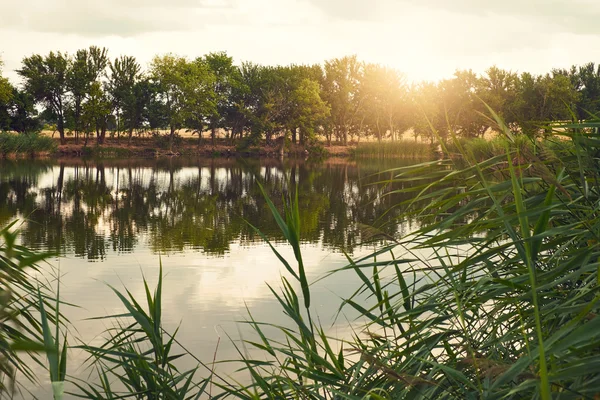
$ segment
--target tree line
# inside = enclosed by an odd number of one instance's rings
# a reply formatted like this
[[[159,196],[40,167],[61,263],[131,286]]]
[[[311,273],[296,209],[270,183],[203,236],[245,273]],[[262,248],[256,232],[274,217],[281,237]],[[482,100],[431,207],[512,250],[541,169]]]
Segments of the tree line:
[[[592,63],[567,69],[554,69],[547,74],[516,73],[493,66],[480,75],[468,70],[457,71],[452,78],[434,82],[409,83],[404,75],[397,70],[377,64],[361,62],[354,56],[332,59],[321,65],[266,66],[248,62],[237,65],[225,52],[211,53],[192,60],[170,54],[155,57],[145,70],[133,56],[122,56],[110,59],[106,48],[92,46],[74,53],[51,52],[46,55],[35,54],[24,58],[17,72],[22,80],[20,86],[14,86],[0,74],[0,130],[23,132],[40,130],[44,124],[54,125],[63,144],[67,133],[73,133],[77,141],[95,137],[98,144],[104,143],[107,132],[132,138],[134,133],[167,131],[171,143],[179,130],[185,129],[202,138],[201,132],[209,131],[213,144],[218,132],[225,132],[227,138],[243,140],[248,145],[286,135],[292,142],[309,145],[321,138],[346,144],[350,141],[363,139],[396,140],[409,130],[417,138],[434,141],[438,138],[445,140],[451,131],[462,137],[481,137],[491,127],[488,106],[514,129],[528,135],[538,135],[553,121],[580,121],[594,119],[600,112],[600,67]]]

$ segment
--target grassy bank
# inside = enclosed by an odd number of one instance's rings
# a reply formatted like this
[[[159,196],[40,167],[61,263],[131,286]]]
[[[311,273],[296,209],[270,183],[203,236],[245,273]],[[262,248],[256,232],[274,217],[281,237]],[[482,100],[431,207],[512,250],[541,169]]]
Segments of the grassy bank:
[[[368,142],[363,142],[359,143],[354,147],[350,149],[350,154],[355,157],[360,158],[403,158],[426,159],[432,157],[433,153],[432,145],[422,142],[418,142],[411,140],[400,140],[398,141]]]
[[[176,136],[172,144],[166,136],[152,137],[135,137],[130,143],[125,139],[107,138],[105,144],[99,145],[91,142],[85,145],[82,140],[69,139],[62,146],[57,139],[33,134],[19,135],[0,132],[0,156],[16,155],[41,156],[52,154],[62,157],[95,158],[147,158],[167,156],[234,157],[281,158],[282,154],[278,146],[264,142],[245,148],[241,147],[239,143],[224,139],[198,141],[194,138]],[[559,149],[562,145],[555,145],[565,139],[547,138],[534,144],[533,140],[523,135],[518,135],[513,143],[501,135],[491,139],[475,138],[450,141],[443,146],[434,146],[428,143],[407,140],[374,142],[364,142],[348,145],[334,144],[327,146],[323,144],[307,147],[301,145],[289,144],[284,148],[283,157],[320,159],[332,157],[394,159],[430,159],[441,154],[437,151],[442,148],[448,158],[461,158],[466,154],[479,162],[494,156],[503,155],[507,147],[514,150],[519,149],[523,155],[541,151],[548,155],[555,154],[555,149]]]
[[[15,134],[4,132],[0,132],[0,156],[5,157],[12,155],[20,156],[21,155],[34,156],[42,154],[48,154],[54,152],[57,148],[57,143],[50,138],[32,133],[28,134]]]
[[[57,145],[57,153],[65,157],[83,157],[87,156],[113,158],[128,157],[189,156],[218,157],[261,157],[280,158],[282,154],[278,147],[264,142],[245,148],[238,143],[223,139],[218,139],[213,143],[208,140],[199,143],[197,139],[185,138],[177,138],[172,145],[163,137],[158,138],[136,138],[130,144],[125,140],[107,139],[105,144],[85,146],[70,140],[64,145]],[[390,142],[367,142],[349,145],[333,144],[327,147],[324,142],[308,147],[300,145],[290,144],[285,147],[283,152],[283,157],[302,158],[320,158],[335,157],[358,158],[380,158],[391,159],[396,158],[419,159],[429,158],[433,154],[431,145],[407,140]]]
[[[297,196],[288,195],[283,211],[266,202],[294,256],[288,260],[277,254],[284,272],[279,288],[268,287],[289,320],[284,324],[255,320],[249,314],[247,322],[256,332],[256,339],[234,344],[240,349],[238,360],[227,360],[250,377],[246,385],[219,374],[212,360],[199,360],[177,341],[176,334],[162,329],[162,276],[154,291],[145,284],[145,298],[137,299],[125,290],[113,289],[123,305],[123,314],[103,317],[111,327],[104,335],[104,344],[77,346],[88,352],[98,383],[72,382],[72,388],[83,398],[185,399],[203,395],[209,398],[270,399],[551,399],[593,399],[600,394],[600,237],[600,211],[600,164],[596,156],[600,148],[600,134],[578,134],[542,143],[503,130],[503,141],[483,144],[452,143],[461,156],[395,169],[390,179],[415,196],[406,202],[403,218],[416,217],[421,221],[420,229],[405,236],[388,236],[378,249],[329,274],[352,271],[360,282],[352,295],[339,301],[340,312],[350,308],[360,317],[346,323],[354,334],[350,337],[331,337],[318,319],[300,245],[302,237]],[[197,360],[197,367],[184,371],[177,370],[174,360],[180,356]],[[3,260],[15,260],[0,266],[4,274],[18,267],[18,259],[5,250]],[[52,342],[56,355],[62,347],[44,335],[43,343]],[[15,340],[3,331],[5,342],[15,348]],[[57,339],[63,339],[60,330],[47,329]],[[48,364],[56,365],[58,358],[49,357]],[[418,180],[422,185],[401,185]],[[41,341],[39,332],[30,343]],[[285,340],[274,339],[276,330]],[[11,361],[13,349],[6,347]],[[34,290],[32,304],[39,297]],[[57,312],[50,326],[60,318]],[[47,307],[59,308],[48,301]]]

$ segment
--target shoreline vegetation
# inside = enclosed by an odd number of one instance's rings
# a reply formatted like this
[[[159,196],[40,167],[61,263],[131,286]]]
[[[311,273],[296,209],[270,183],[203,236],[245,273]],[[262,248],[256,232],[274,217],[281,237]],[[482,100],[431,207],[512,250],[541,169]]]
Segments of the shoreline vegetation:
[[[419,158],[438,157],[453,135],[463,140],[477,142],[498,134],[490,109],[515,133],[536,140],[548,135],[557,125],[594,123],[600,115],[600,66],[590,63],[565,69],[553,69],[545,74],[517,73],[492,66],[480,75],[470,70],[457,70],[453,77],[436,82],[410,82],[402,72],[377,64],[362,62],[355,56],[330,59],[321,64],[273,66],[245,62],[237,63],[224,52],[211,53],[191,59],[171,54],[157,55],[145,68],[132,56],[110,58],[108,49],[91,46],[69,54],[58,51],[24,57],[17,73],[22,80],[15,85],[2,76],[0,59],[0,130],[30,137],[57,133],[57,150],[61,155],[126,157],[187,154],[210,156],[270,156],[321,157],[342,155]],[[22,143],[13,144],[13,153],[33,154],[46,152],[47,144],[22,138]],[[8,154],[12,151],[8,145],[1,153]]]
[[[313,146],[310,151],[305,146],[288,143],[284,145],[263,142],[247,148],[243,148],[227,139],[204,140],[200,142],[195,138],[178,136],[173,145],[168,144],[162,137],[138,137],[130,142],[115,138],[108,138],[103,145],[83,145],[70,138],[63,144],[47,135],[19,135],[12,133],[0,132],[0,158],[45,158],[120,159],[170,157],[243,158],[302,159],[321,160],[341,158],[346,159],[403,159],[426,160],[448,158],[463,158],[463,152],[470,154],[478,161],[503,154],[509,148],[531,149],[536,146],[544,152],[556,156],[555,152],[569,146],[569,142],[566,136],[556,135],[537,139],[518,134],[515,140],[511,141],[499,135],[483,138],[459,138],[455,141],[440,145],[405,139],[393,141],[350,143],[346,145],[333,143],[329,146]]]
[[[37,134],[21,134],[0,132],[0,157],[5,158],[33,157],[38,158],[57,157],[96,158],[125,158],[132,157],[143,158],[181,156],[224,157],[243,157],[312,159],[343,158],[370,158],[368,157],[422,159],[431,158],[435,153],[433,144],[407,139],[403,139],[392,142],[364,142],[343,144],[334,142],[330,145],[306,146],[299,144],[261,141],[252,146],[241,148],[240,144],[224,138],[218,138],[213,141],[205,139],[201,141],[193,137],[176,135],[174,142],[170,144],[161,137],[148,135],[134,138],[130,141],[122,138],[106,138],[102,145],[91,143],[87,145],[79,143],[73,138],[67,138],[63,144],[49,133]]]
[[[237,67],[225,53],[214,53],[192,60],[170,55],[156,57],[145,73],[132,56],[108,60],[107,50],[91,46],[72,55],[57,52],[26,57],[19,72],[24,82],[18,89],[0,80],[5,129],[22,133],[1,135],[16,153],[32,151],[21,142],[45,125],[55,125],[63,146],[70,146],[66,132],[74,132],[75,147],[98,148],[109,144],[110,132],[127,132],[127,142],[139,128],[166,129],[167,134],[157,135],[153,146],[175,154],[181,129],[210,132],[210,146],[216,146],[219,128],[236,140],[236,153],[276,142],[280,153],[287,143],[304,146],[312,155],[336,141],[347,146],[354,137],[376,141],[356,148],[356,156],[385,158],[397,153],[419,153],[398,140],[410,129],[438,158],[386,171],[376,198],[386,197],[386,189],[413,196],[404,201],[401,218],[420,218],[420,227],[406,236],[376,233],[378,249],[329,274],[352,271],[360,283],[353,294],[339,301],[340,317],[348,307],[360,315],[358,328],[347,322],[353,337],[330,337],[318,317],[302,257],[299,194],[293,185],[283,185],[283,211],[266,196],[265,203],[294,255],[289,260],[276,253],[283,267],[280,287],[268,287],[288,319],[286,324],[255,320],[249,309],[246,322],[257,334],[238,343],[239,357],[230,361],[200,360],[162,326],[162,271],[154,291],[145,283],[138,300],[128,290],[112,289],[123,305],[123,313],[100,317],[110,324],[100,345],[80,344],[64,332],[74,332],[61,315],[60,288],[35,279],[36,264],[49,257],[21,247],[11,226],[0,230],[0,392],[10,392],[14,377],[36,381],[22,355],[26,352],[48,367],[56,400],[66,391],[82,398],[189,399],[193,398],[390,400],[395,399],[596,399],[600,394],[600,165],[599,161],[600,69],[592,64],[537,76],[491,68],[483,75],[459,70],[452,79],[409,86],[398,72],[347,57],[312,66],[271,67],[245,63]],[[86,350],[95,379],[83,382],[68,378],[68,348]],[[226,361],[250,377],[247,384],[221,374],[219,367]],[[175,362],[182,356],[198,362],[195,368],[180,372]],[[492,129],[499,135],[483,138]],[[252,228],[268,242],[258,226]],[[276,330],[285,340],[270,336]]]
[[[213,399],[340,399],[359,400],[503,398],[549,400],[555,398],[595,399],[600,393],[600,303],[599,230],[600,135],[572,126],[573,133],[557,132],[561,139],[544,143],[516,135],[500,122],[502,139],[467,145],[454,136],[451,143],[462,158],[430,161],[386,171],[382,196],[389,190],[415,194],[403,203],[402,218],[419,217],[421,226],[408,235],[382,235],[377,250],[327,274],[354,272],[358,281],[355,292],[340,301],[340,311],[351,309],[360,316],[347,324],[354,334],[350,337],[332,337],[326,334],[315,307],[302,256],[302,230],[297,190],[292,185],[284,189],[283,209],[274,205],[260,186],[268,208],[288,245],[293,249],[293,257],[284,258],[272,247],[282,265],[281,286],[269,288],[289,321],[283,324],[255,320],[249,308],[246,322],[255,332],[254,337],[231,342],[239,352],[238,360],[201,360],[162,327],[162,266],[154,290],[144,281],[140,299],[120,288],[112,289],[123,305],[123,313],[99,317],[112,327],[103,334],[104,343],[78,344],[60,310],[71,305],[61,304],[59,270],[49,284],[35,281],[36,263],[49,257],[17,246],[17,233],[9,227],[0,230],[0,270],[5,276],[2,301],[0,374],[5,374],[1,390],[10,391],[9,381],[17,374],[24,379],[35,379],[21,356],[25,350],[49,369],[55,399],[60,400],[65,392],[81,398],[189,399],[204,396]],[[88,365],[97,376],[84,382],[69,377],[69,348],[83,350],[89,354]],[[249,377],[246,384],[221,372],[223,362]],[[176,360],[183,357],[196,361],[197,367],[179,371]],[[258,227],[251,227],[269,243]],[[488,156],[488,149],[501,154]]]

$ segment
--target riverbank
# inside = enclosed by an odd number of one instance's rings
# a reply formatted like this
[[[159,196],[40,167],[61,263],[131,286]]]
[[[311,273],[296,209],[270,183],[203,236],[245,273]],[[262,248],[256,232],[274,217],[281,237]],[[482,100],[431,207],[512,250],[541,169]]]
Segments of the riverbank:
[[[179,156],[228,157],[258,157],[281,158],[282,154],[278,146],[270,145],[265,142],[258,145],[245,148],[241,148],[237,144],[223,139],[212,142],[208,140],[198,143],[197,139],[179,139],[171,147],[166,140],[157,140],[153,138],[137,138],[130,143],[125,140],[109,139],[102,145],[86,145],[69,140],[63,146],[57,143],[56,154],[63,157],[83,157],[87,156],[106,157],[146,157]],[[326,147],[319,146],[311,148],[296,144],[291,144],[283,150],[283,156],[296,158],[319,157],[350,157],[355,146],[348,146],[334,145]]]
[[[324,140],[308,146],[288,142],[282,150],[281,144],[276,141],[269,143],[264,140],[253,146],[244,146],[242,142],[219,137],[214,141],[206,138],[201,141],[194,137],[177,135],[172,143],[167,136],[135,137],[130,141],[126,138],[106,138],[103,144],[99,145],[93,138],[86,143],[82,138],[77,139],[69,137],[63,145],[59,139],[44,132],[40,134],[21,134],[0,132],[0,154],[3,158],[26,157],[43,158],[47,157],[104,158],[142,158],[182,156],[205,157],[299,158],[303,159],[344,158],[354,157],[361,158],[426,158],[432,155],[432,148],[430,144],[412,140],[407,140],[376,142],[370,141],[327,144]]]

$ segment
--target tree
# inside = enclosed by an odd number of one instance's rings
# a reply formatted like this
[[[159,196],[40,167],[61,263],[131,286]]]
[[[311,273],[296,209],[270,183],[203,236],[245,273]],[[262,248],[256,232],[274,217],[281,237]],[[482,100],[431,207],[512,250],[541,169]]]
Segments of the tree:
[[[443,102],[440,98],[440,91],[437,83],[430,82],[423,82],[412,87],[411,91],[413,119],[413,132],[416,140],[419,137],[427,137],[432,144],[438,135],[444,137],[447,127]]]
[[[35,108],[35,101],[32,95],[22,90],[13,87],[13,92],[7,108],[7,112],[9,119],[9,129],[19,133],[23,133],[39,131],[41,128],[41,124],[37,116],[37,112]]]
[[[516,73],[504,70],[494,66],[486,70],[485,75],[480,78],[479,83],[479,87],[477,90],[477,95],[508,124],[514,122],[514,112],[513,108],[517,95],[517,89],[518,77]]]
[[[9,129],[10,123],[10,118],[8,110],[12,97],[14,89],[8,80],[2,76],[2,69],[3,63],[0,58],[0,129],[2,130]]]
[[[294,91],[292,96],[293,112],[291,118],[290,125],[297,127],[300,131],[300,144],[312,144],[315,139],[315,133],[318,128],[324,124],[325,119],[330,116],[330,108],[321,98],[320,93],[321,89],[319,83],[310,79],[303,79]]]
[[[71,112],[73,121],[73,127],[76,137],[76,141],[81,128],[82,106],[90,91],[92,84],[98,80],[106,68],[108,61],[108,50],[105,48],[101,48],[94,46],[90,46],[89,49],[82,49],[77,51],[74,57],[67,75],[67,85],[72,97],[71,107],[72,106]]]
[[[170,141],[172,145],[176,129],[181,129],[186,122],[192,124],[201,125],[206,117],[214,112],[214,94],[213,90],[214,76],[204,61],[199,59],[189,62],[184,58],[169,54],[161,57],[155,57],[151,64],[150,75],[157,88],[158,99],[164,104],[170,130]]]
[[[117,119],[117,131],[123,129],[127,130],[129,143],[130,143],[134,129],[140,127],[142,120],[141,116],[145,105],[142,105],[141,100],[147,99],[146,93],[141,90],[143,88],[139,84],[142,78],[141,71],[141,67],[134,57],[128,56],[121,56],[109,64],[110,73],[107,88]]]
[[[17,71],[20,76],[24,79],[24,87],[27,92],[32,95],[35,100],[41,102],[47,111],[57,122],[57,129],[60,136],[61,144],[66,144],[65,133],[65,110],[68,104],[68,97],[67,76],[69,69],[70,62],[67,55],[59,52],[50,52],[47,56],[35,55],[23,59],[23,68]]]
[[[600,118],[600,65],[597,66],[593,63],[588,63],[578,68],[574,66],[570,71],[555,71],[570,78],[573,87],[579,94],[579,98],[576,105],[577,120],[582,121],[588,119],[596,119]]]
[[[13,88],[8,79],[2,76],[3,61],[0,58],[0,105],[8,104],[11,98],[13,92]]]
[[[549,129],[549,122],[560,120],[569,120],[573,117],[571,113],[580,97],[568,75],[557,72],[553,74],[534,76],[528,73],[523,73],[518,82],[518,96],[513,106],[516,120],[523,133],[534,136],[542,129]]]
[[[330,60],[325,63],[325,75],[323,85],[323,98],[328,103],[331,108],[331,125],[338,140],[342,140],[345,145],[348,141],[348,135],[359,126],[361,117],[360,111],[363,105],[363,100],[360,96],[359,87],[362,74],[362,67],[355,56]],[[331,142],[331,133],[327,137],[329,145]]]
[[[361,110],[363,125],[381,141],[388,132],[393,141],[410,126],[405,106],[408,99],[407,90],[403,75],[392,69],[375,64],[364,64],[362,77],[360,81],[359,92],[364,104]]]
[[[214,94],[213,101],[215,102],[210,106],[213,111],[208,117],[208,126],[211,132],[211,139],[214,145],[217,128],[227,128],[227,117],[233,107],[232,98],[233,87],[236,83],[236,75],[237,70],[233,64],[233,59],[223,52],[211,53],[205,56],[204,61],[214,77],[213,86],[212,90]]]
[[[107,117],[111,111],[111,104],[99,82],[93,82],[90,87],[87,100],[84,104],[82,110],[82,126],[84,127],[85,137],[85,144],[86,146],[89,138],[89,133],[95,131],[96,133],[97,142],[99,145],[104,143],[105,135],[107,128]]]

